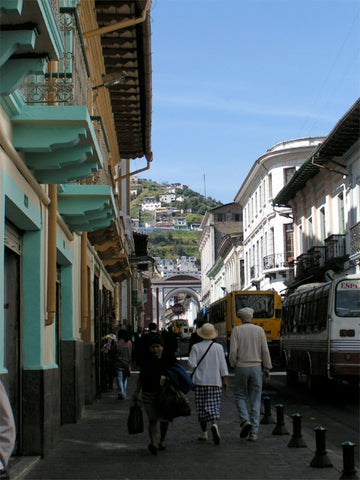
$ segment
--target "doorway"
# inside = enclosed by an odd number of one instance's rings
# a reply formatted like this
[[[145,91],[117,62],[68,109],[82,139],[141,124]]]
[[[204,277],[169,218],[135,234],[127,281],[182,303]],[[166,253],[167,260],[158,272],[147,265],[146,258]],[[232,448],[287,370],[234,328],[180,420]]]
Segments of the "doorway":
[[[22,369],[21,352],[21,343],[20,300],[20,255],[9,248],[5,247],[4,296],[5,345],[5,367],[8,371],[8,389],[9,397],[13,410],[17,429],[16,444],[13,454],[21,454],[21,396],[22,380],[21,373]]]

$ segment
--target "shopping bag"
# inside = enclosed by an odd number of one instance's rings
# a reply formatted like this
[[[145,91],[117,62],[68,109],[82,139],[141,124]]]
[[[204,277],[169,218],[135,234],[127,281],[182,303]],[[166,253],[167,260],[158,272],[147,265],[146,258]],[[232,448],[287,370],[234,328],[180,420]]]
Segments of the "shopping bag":
[[[144,426],[142,408],[141,399],[135,398],[131,403],[127,420],[127,426],[129,434],[138,434],[144,432]]]
[[[169,420],[181,416],[189,416],[191,413],[191,409],[190,404],[186,396],[169,381],[168,380],[163,383],[161,392],[159,398],[159,410],[163,418]]]

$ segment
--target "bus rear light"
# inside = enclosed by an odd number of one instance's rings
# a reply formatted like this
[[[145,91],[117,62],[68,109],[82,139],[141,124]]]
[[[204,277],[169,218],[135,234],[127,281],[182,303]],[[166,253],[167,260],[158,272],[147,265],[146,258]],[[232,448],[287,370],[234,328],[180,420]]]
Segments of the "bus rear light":
[[[355,335],[355,330],[353,329],[345,330],[347,329],[341,329],[339,332],[340,337],[354,337]]]

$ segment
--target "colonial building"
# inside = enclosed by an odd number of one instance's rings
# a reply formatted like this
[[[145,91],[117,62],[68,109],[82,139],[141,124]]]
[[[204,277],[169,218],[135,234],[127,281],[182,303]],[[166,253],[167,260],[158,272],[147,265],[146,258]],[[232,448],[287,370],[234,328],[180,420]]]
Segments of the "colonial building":
[[[144,256],[133,234],[130,219],[129,189],[132,172],[131,159],[144,158],[144,170],[151,166],[151,86],[150,3],[144,0],[125,1],[65,0],[0,0],[1,44],[0,135],[0,293],[2,308],[0,312],[0,375],[9,392],[17,424],[17,455],[47,455],[53,447],[61,424],[75,422],[81,417],[84,404],[93,402],[107,386],[102,349],[103,337],[122,323],[132,330],[143,321],[143,291],[141,266]]]
[[[249,173],[235,196],[234,201],[243,207],[243,230],[244,282],[243,289],[253,289],[264,290],[273,288],[279,292],[285,288],[285,279],[292,274],[291,262],[294,258],[293,241],[293,226],[290,208],[274,208],[272,204],[274,197],[290,180],[297,170],[324,137],[312,137],[310,138],[302,138],[280,142],[269,149],[255,161]]]
[[[294,272],[286,284],[291,287],[315,281],[325,281],[337,274],[350,273],[359,273],[360,269],[360,161],[360,99],[344,115],[325,139],[308,157],[306,161],[289,182],[274,198],[275,208],[288,208],[293,216],[294,234]]]
[[[219,251],[223,238],[227,235],[234,233],[241,233],[243,225],[242,222],[242,208],[240,204],[236,203],[231,203],[210,210],[206,212],[201,224],[202,233],[199,242],[199,248],[201,263],[201,279],[202,297],[201,301],[203,307],[209,306],[212,300],[211,294],[212,288],[212,281],[218,284],[217,290],[221,289],[221,286],[225,288],[225,284],[221,285],[217,279],[214,280],[214,271],[209,275],[219,257]]]

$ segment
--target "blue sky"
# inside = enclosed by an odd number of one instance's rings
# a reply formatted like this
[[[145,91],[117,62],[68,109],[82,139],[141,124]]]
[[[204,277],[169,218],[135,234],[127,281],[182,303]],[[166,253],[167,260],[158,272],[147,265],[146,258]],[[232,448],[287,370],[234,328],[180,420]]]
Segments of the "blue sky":
[[[299,137],[327,135],[337,122],[359,97],[360,75],[360,2],[356,0],[153,0],[151,12],[153,85],[152,146],[154,158],[150,169],[139,176],[159,182],[181,182],[196,191],[226,203],[232,202],[251,167],[258,157],[278,142]],[[142,168],[144,160],[132,161],[132,169]]]

